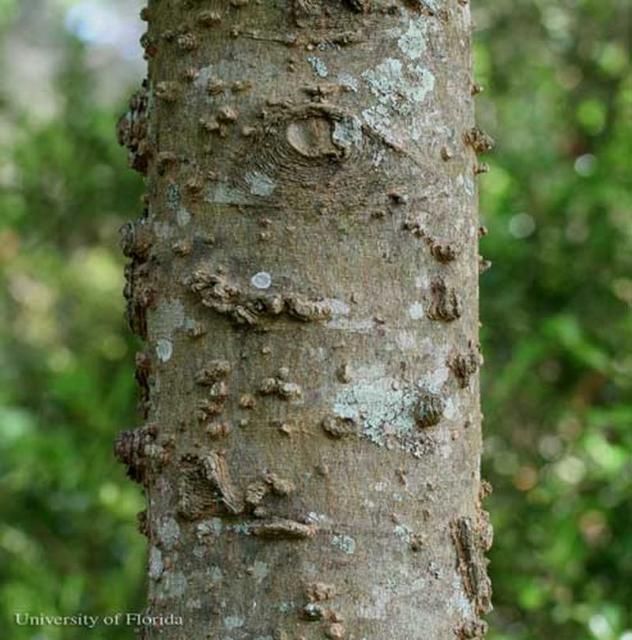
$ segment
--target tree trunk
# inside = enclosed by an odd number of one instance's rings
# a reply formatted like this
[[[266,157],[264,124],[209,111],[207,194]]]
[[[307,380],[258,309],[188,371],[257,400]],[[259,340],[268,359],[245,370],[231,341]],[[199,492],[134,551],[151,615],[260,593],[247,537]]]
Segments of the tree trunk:
[[[488,520],[481,508],[478,313],[478,235],[475,152],[487,150],[489,141],[473,122],[469,8],[466,0],[153,0],[142,15],[150,24],[144,40],[150,76],[118,127],[133,166],[147,175],[146,215],[123,229],[123,249],[129,257],[127,294],[130,325],[147,343],[137,359],[144,427],[120,435],[115,448],[133,478],[145,485],[148,507],[140,526],[149,539],[149,617],[142,637],[232,640],[313,640],[326,637],[354,640],[442,640],[482,637],[486,624],[479,619],[491,606],[484,553],[492,540]]]

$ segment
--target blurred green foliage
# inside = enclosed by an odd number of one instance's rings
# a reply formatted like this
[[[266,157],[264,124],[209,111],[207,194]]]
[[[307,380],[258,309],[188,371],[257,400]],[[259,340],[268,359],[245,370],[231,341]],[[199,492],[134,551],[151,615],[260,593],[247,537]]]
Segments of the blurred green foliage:
[[[481,216],[490,233],[482,242],[482,252],[495,266],[481,280],[485,366],[483,398],[487,447],[483,465],[496,490],[488,501],[497,533],[491,556],[496,608],[490,619],[492,640],[632,640],[632,315],[632,71],[629,47],[632,19],[628,0],[496,0],[475,6],[477,79],[487,90],[479,100],[479,121],[499,142],[482,183]],[[112,439],[120,429],[134,423],[133,341],[123,323],[122,261],[117,248],[117,227],[138,214],[141,186],[115,142],[114,124],[124,105],[106,109],[96,104],[84,47],[66,35],[59,45],[65,57],[55,84],[62,106],[55,119],[40,124],[15,108],[6,95],[0,95],[0,265],[0,499],[4,508],[0,534],[0,622],[3,638],[80,639],[87,633],[83,629],[17,627],[10,618],[16,611],[105,614],[143,608],[144,541],[135,529],[135,513],[142,508],[142,497],[110,455]],[[93,639],[114,640],[132,637],[130,629],[100,627],[90,632]],[[6,12],[18,3],[0,0],[0,29],[11,28]]]
[[[3,95],[1,117],[4,142],[0,158],[0,430],[0,499],[3,514],[0,532],[0,637],[18,640],[27,638],[77,640],[85,637],[86,629],[67,627],[17,627],[12,618],[15,611],[64,615],[80,612],[103,616],[115,612],[143,609],[144,539],[136,532],[135,515],[143,506],[142,496],[110,454],[115,433],[135,423],[133,361],[134,345],[123,320],[122,279],[123,262],[118,250],[118,227],[140,209],[141,180],[127,169],[125,156],[114,141],[115,114],[94,105],[91,76],[86,73],[84,48],[67,37],[62,42],[64,61],[55,87],[63,99],[58,117],[42,125],[11,108]],[[89,633],[91,638],[112,640],[132,637],[131,629],[99,627]]]
[[[497,531],[491,557],[496,611],[491,617],[493,640],[525,640],[553,637],[563,640],[632,638],[632,202],[632,70],[629,47],[632,30],[632,6],[628,1],[580,0],[495,0],[477,7],[476,79],[488,89],[478,101],[479,121],[498,139],[489,174],[482,179],[481,213],[490,233],[482,242],[482,251],[495,265],[481,280],[483,336],[486,358],[483,381],[486,440],[485,472],[496,488],[488,504]]]

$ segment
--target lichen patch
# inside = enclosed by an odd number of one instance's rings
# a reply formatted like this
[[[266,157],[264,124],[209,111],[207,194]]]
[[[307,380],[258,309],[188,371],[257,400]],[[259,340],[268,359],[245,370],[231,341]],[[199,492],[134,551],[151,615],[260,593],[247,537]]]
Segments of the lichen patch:
[[[173,343],[167,339],[162,338],[157,340],[156,345],[156,354],[158,358],[162,363],[167,362],[171,359],[173,352]]]
[[[428,94],[434,90],[435,78],[431,71],[418,64],[411,66],[405,65],[401,60],[394,58],[386,58],[377,66],[364,72],[362,76],[367,83],[371,92],[377,99],[377,103],[362,112],[363,118],[367,125],[391,143],[403,144],[406,136],[399,132],[398,121],[402,118],[412,118],[416,104],[423,103]],[[414,122],[403,127],[409,132]]]
[[[438,399],[449,374],[448,368],[442,364],[439,370],[433,370],[413,383],[402,383],[384,373],[381,367],[363,368],[358,369],[352,382],[341,387],[334,399],[331,413],[342,423],[353,424],[355,432],[358,436],[382,447],[403,449],[418,457],[434,449],[437,443],[435,438],[430,438],[428,429],[419,429],[419,406],[423,399],[436,394]],[[449,412],[437,412],[435,419],[422,421],[427,426],[434,427],[439,424],[443,418],[454,417],[459,414],[450,403]],[[445,406],[442,399],[441,406]]]
[[[354,555],[356,548],[356,541],[351,537],[347,535],[336,535],[332,537],[331,544],[347,555]]]
[[[418,20],[414,21],[410,20],[407,31],[401,35],[398,41],[398,47],[407,58],[414,60],[420,58],[426,49],[426,35],[423,26],[424,23]]]
[[[273,178],[259,171],[250,171],[245,175],[245,180],[249,187],[249,190],[251,194],[262,197],[267,197],[271,195],[276,188],[276,183]]]

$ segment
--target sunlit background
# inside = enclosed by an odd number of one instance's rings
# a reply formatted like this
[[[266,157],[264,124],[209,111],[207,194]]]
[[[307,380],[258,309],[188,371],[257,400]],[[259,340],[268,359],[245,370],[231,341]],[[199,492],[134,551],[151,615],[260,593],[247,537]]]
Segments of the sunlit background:
[[[478,100],[480,124],[500,141],[481,182],[481,215],[490,233],[482,242],[482,253],[494,264],[481,278],[484,348],[485,473],[496,489],[487,503],[497,531],[490,569],[495,588],[495,611],[490,617],[492,640],[632,640],[632,67],[630,61],[632,15],[629,0],[479,0],[475,2],[477,79],[487,90]],[[110,456],[113,435],[135,424],[133,362],[136,347],[123,322],[122,258],[118,250],[118,226],[140,213],[141,180],[127,168],[125,155],[115,142],[114,123],[145,72],[138,42],[142,30],[138,0],[0,0],[0,420],[0,636],[9,640],[84,640],[85,629],[16,627],[11,616],[18,611],[104,615],[143,608],[144,539],[136,532],[135,515],[143,506],[140,493]],[[89,632],[94,640],[133,638],[131,628],[98,628]]]

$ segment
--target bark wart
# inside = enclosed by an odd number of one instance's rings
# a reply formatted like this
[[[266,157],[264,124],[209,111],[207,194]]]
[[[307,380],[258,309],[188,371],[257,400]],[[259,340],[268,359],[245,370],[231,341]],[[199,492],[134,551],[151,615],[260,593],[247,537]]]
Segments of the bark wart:
[[[147,193],[143,217],[122,229],[122,244],[129,261],[126,292],[130,325],[147,343],[136,359],[144,427],[120,435],[115,452],[146,490],[148,511],[140,516],[141,528],[150,540],[148,613],[182,615],[185,627],[146,627],[143,638],[294,640],[324,638],[418,640],[483,637],[487,625],[479,618],[491,608],[485,554],[492,537],[481,503],[478,317],[479,230],[476,199],[477,153],[488,151],[492,141],[473,124],[469,4],[464,0],[249,0],[153,0],[141,14],[150,26],[142,40],[149,63],[148,78],[119,124],[119,139],[128,149],[132,166],[146,175]]]

